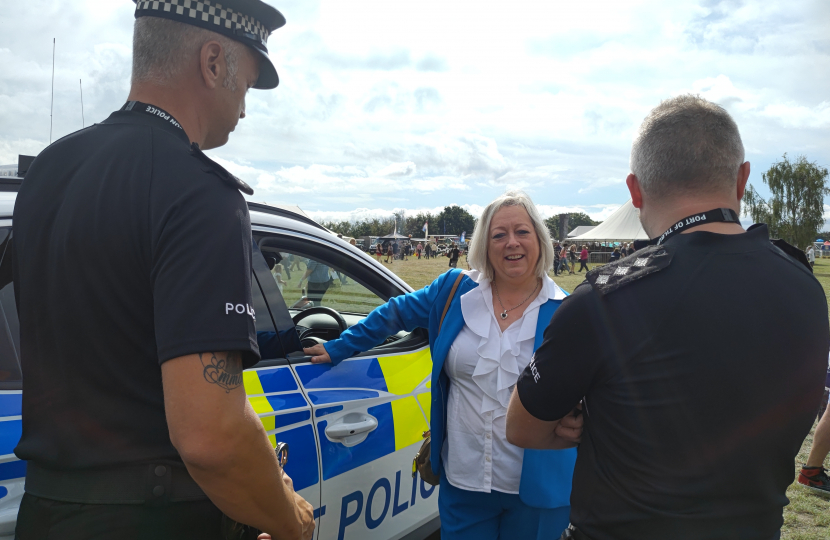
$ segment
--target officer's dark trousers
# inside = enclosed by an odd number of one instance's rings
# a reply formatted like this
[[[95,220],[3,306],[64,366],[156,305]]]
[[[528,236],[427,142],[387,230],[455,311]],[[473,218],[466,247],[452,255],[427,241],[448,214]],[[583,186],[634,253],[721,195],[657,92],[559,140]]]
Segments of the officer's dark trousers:
[[[308,281],[308,287],[307,296],[308,300],[312,302],[314,306],[320,306],[324,295],[329,287],[330,281],[320,283],[318,282],[314,282]]]
[[[222,513],[208,500],[194,502],[172,503],[165,505],[108,505],[65,503],[24,494],[18,516],[16,531],[16,540],[185,540],[189,539],[210,540],[221,540],[220,528]]]

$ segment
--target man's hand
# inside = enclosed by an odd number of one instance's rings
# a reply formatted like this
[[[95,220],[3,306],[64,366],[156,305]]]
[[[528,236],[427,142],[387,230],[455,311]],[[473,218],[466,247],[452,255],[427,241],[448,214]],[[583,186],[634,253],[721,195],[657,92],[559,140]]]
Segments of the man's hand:
[[[313,506],[302,497],[294,491],[293,485],[293,481],[287,473],[282,470],[283,481],[293,494],[295,505],[297,509],[298,518],[302,525],[302,540],[311,540],[316,526],[313,514]],[[267,533],[261,533],[256,540],[272,540],[272,536]]]
[[[313,513],[313,506],[298,494],[295,491],[294,495],[300,521],[301,521],[303,529],[303,540],[311,540],[316,526]]]
[[[302,536],[303,540],[311,540],[316,526],[313,514],[313,506],[309,503],[301,496],[294,491],[293,481],[287,473],[286,474],[283,469],[282,473],[283,477],[283,481],[293,494],[294,500],[297,510],[298,518],[302,525]]]
[[[508,409],[506,421],[506,434],[508,442],[521,448],[542,449],[562,449],[574,447],[580,442],[583,426],[583,419],[581,413],[581,405],[577,405],[571,412],[560,420],[552,421],[543,421],[530,414],[523,406],[516,390],[514,389]]]
[[[575,445],[580,443],[584,425],[584,417],[582,413],[582,402],[567,415],[560,420],[554,431],[557,438]]]
[[[327,352],[323,344],[318,344],[311,347],[303,349],[305,355],[312,356],[311,362],[315,364],[322,363],[331,363],[331,358]]]

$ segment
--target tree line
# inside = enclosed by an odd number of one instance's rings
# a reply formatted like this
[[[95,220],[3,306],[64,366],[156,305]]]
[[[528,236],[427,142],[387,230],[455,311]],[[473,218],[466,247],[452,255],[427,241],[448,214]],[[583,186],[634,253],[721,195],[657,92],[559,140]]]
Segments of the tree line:
[[[391,217],[366,219],[354,222],[345,221],[337,222],[322,222],[323,226],[342,235],[357,238],[363,236],[386,236],[396,231],[404,236],[421,237],[425,234],[423,230],[424,224],[428,222],[430,235],[442,234],[459,235],[463,232],[471,235],[478,219],[458,205],[448,205],[439,213],[435,215],[428,212],[421,212],[408,216],[404,210],[396,211]]]
[[[434,215],[430,213],[420,212],[414,215],[407,215],[404,210],[396,211],[392,217],[366,219],[354,222],[345,221],[337,222],[328,221],[322,223],[323,226],[345,236],[358,238],[364,236],[386,236],[395,231],[405,236],[420,237],[424,236],[423,225],[428,222],[430,235],[443,234],[459,235],[464,232],[471,236],[478,219],[460,206],[451,205],[446,207],[439,213]],[[579,212],[569,213],[569,230],[584,225],[598,225],[602,222],[592,220],[587,214]],[[553,216],[544,221],[554,239],[557,235],[558,216]]]

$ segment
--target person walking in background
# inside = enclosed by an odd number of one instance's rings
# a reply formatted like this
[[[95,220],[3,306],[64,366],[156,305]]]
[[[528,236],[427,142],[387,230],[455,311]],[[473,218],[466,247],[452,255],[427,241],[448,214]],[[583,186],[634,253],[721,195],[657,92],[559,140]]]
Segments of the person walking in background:
[[[559,242],[554,242],[553,247],[553,275],[558,277],[559,273],[559,262],[560,258],[559,253],[563,249],[559,246]]]
[[[277,284],[281,293],[284,289],[284,287],[288,283],[282,279],[282,273],[284,270],[284,265],[280,264],[275,264],[272,270],[272,274]]]
[[[560,273],[564,273],[564,271],[568,269],[567,259],[568,257],[568,245],[565,241],[562,245],[560,252]]]
[[[421,257],[423,249],[423,244],[420,242],[419,241],[416,247],[416,257],[419,261],[421,258]]]
[[[827,474],[824,464],[827,456],[830,451],[830,414],[825,413],[819,422],[814,433],[813,440],[807,462],[802,467],[798,476],[798,483],[814,490],[820,491],[826,496],[830,496],[830,479]]]
[[[442,540],[538,540],[556,537],[568,524],[572,468],[577,454],[573,447],[581,430],[581,416],[571,415],[551,442],[563,450],[543,451],[521,450],[506,441],[504,429],[507,403],[517,375],[529,362],[553,313],[567,296],[547,275],[554,258],[548,230],[531,199],[523,192],[508,192],[489,204],[483,212],[471,242],[469,261],[473,271],[450,270],[425,288],[393,298],[341,334],[340,338],[304,350],[313,363],[330,362],[336,364],[360,351],[369,350],[397,331],[428,327],[432,359],[431,460],[433,473],[440,475],[439,505]]]
[[[815,256],[814,245],[810,244],[807,249],[807,250],[806,254],[811,267],[814,267],[815,260]]]
[[[569,274],[575,274],[577,258],[576,248],[576,244],[571,244],[568,251],[568,256]]]
[[[589,254],[587,247],[587,245],[583,245],[579,257],[580,266],[579,271],[580,273],[583,269],[587,272],[589,269],[587,265]]]
[[[449,259],[450,257],[449,266],[451,268],[457,268],[458,261],[460,254],[459,250],[457,245],[453,244],[448,253]]]
[[[431,246],[429,241],[427,239],[427,241],[424,248],[425,258],[425,259],[429,259],[431,255]]]
[[[306,270],[298,284],[298,288],[301,288],[304,280],[308,280],[307,298],[315,306],[320,306],[323,298],[332,281],[328,266],[313,259],[309,258],[306,262]]]
[[[619,247],[616,247],[611,254],[609,261],[609,262],[613,262],[618,261],[621,257],[621,252]]]
[[[302,270],[301,266],[300,265],[300,258],[294,254],[290,254],[291,261],[290,270],[294,270],[298,271]]]
[[[391,242],[390,241],[387,245],[385,263],[389,263],[390,259],[394,260],[394,254],[393,247]]]
[[[383,252],[382,244],[379,242],[377,242],[375,247],[377,248],[375,250],[377,261],[380,262]]]
[[[825,377],[825,392],[821,408],[823,412],[814,433],[811,448],[806,463],[802,467],[797,479],[798,483],[820,492],[825,496],[830,495],[830,480],[824,467],[824,463],[830,451],[830,415],[826,411],[828,404],[827,398],[830,387],[830,364]]]

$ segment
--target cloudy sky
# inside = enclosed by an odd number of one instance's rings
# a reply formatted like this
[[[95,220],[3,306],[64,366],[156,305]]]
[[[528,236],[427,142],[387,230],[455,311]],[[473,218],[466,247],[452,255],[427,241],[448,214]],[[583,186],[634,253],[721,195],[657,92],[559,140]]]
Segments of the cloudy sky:
[[[761,174],[786,151],[830,167],[830,3],[825,0],[701,1],[627,0],[600,1],[480,0],[266,0],[282,11],[289,23],[270,37],[269,48],[282,82],[274,91],[250,91],[246,114],[227,145],[209,154],[256,189],[252,200],[297,205],[319,219],[350,219],[459,204],[475,211],[508,188],[526,189],[547,216],[566,209],[584,211],[600,220],[629,198],[624,185],[632,136],[647,112],[662,99],[686,92],[698,93],[725,106],[738,121],[753,170],[749,181],[763,192]],[[49,143],[53,37],[56,41],[52,140],[104,118],[124,103],[129,87],[133,3],[129,0],[26,1],[5,3],[0,32],[0,164],[16,163],[18,154],[36,154]]]

